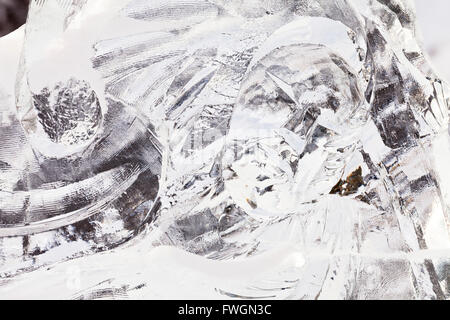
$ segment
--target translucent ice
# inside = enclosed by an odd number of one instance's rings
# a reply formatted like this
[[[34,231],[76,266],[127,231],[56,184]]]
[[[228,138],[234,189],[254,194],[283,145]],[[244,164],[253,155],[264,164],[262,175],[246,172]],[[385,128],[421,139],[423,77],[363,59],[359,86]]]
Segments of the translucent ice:
[[[436,76],[418,42],[413,4],[406,0],[295,0],[271,1],[213,0],[32,1],[26,28],[0,40],[1,47],[14,48],[0,53],[6,72],[0,76],[0,137],[0,276],[11,281],[0,286],[0,295],[23,297],[111,298],[142,297],[189,298],[386,299],[448,299],[450,295],[450,184],[449,97],[447,84]],[[76,280],[67,284],[67,269]],[[51,271],[52,281],[40,281]]]

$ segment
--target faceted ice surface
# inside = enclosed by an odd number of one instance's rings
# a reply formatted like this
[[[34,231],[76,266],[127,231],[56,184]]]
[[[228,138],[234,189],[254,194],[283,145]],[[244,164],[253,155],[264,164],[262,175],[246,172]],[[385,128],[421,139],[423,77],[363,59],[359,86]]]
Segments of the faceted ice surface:
[[[110,2],[105,0],[63,1],[32,1],[26,27],[0,40],[2,67],[0,86],[0,254],[0,296],[24,298],[260,298],[299,299],[450,299],[450,179],[449,92],[447,84],[437,77],[418,43],[413,2],[406,0],[245,0],[133,0]]]
[[[45,88],[38,94],[33,96],[33,104],[37,111],[39,120],[45,131],[49,137],[53,142],[66,144],[70,145],[89,140],[95,133],[100,121],[101,117],[99,102],[94,91],[89,86],[88,82],[71,79],[66,83],[58,83],[53,89]]]

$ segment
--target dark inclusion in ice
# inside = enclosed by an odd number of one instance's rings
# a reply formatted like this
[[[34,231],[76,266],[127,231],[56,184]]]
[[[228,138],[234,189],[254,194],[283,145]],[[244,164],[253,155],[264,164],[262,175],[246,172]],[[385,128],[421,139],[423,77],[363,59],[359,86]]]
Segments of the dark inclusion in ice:
[[[95,92],[86,81],[72,78],[66,82],[58,82],[53,89],[46,88],[42,89],[40,93],[33,96],[33,103],[38,112],[39,121],[50,139],[54,142],[69,145],[77,144],[85,142],[91,139],[95,134],[100,124],[102,118],[100,104],[97,96]]]

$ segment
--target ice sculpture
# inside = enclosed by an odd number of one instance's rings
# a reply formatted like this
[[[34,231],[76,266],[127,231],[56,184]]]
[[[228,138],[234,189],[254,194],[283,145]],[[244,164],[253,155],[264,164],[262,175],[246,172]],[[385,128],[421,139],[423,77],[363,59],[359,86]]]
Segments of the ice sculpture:
[[[412,2],[405,0],[207,0],[49,1],[32,1],[25,29],[1,39],[2,71],[0,86],[0,278],[0,296],[16,297],[117,298],[202,298],[373,299],[448,299],[450,295],[450,262],[449,211],[450,197],[448,87],[431,69],[418,42]],[[34,290],[21,291],[32,281]]]

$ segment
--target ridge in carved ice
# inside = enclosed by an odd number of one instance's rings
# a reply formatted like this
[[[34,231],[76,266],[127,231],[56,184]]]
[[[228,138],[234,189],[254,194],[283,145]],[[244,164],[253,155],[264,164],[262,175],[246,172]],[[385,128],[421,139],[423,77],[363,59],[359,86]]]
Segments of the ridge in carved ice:
[[[446,83],[435,75],[417,40],[413,3],[405,0],[347,0],[263,1],[181,0],[157,1],[137,0],[120,2],[74,1],[32,1],[23,40],[20,31],[0,40],[2,48],[8,44],[16,56],[2,52],[2,64],[13,63],[19,67],[2,75],[0,86],[1,134],[4,142],[0,147],[0,276],[11,281],[0,286],[0,295],[19,296],[32,280],[33,288],[28,297],[54,296],[80,299],[154,297],[178,298],[399,299],[448,299],[450,295],[450,242],[449,231],[450,177],[447,168],[450,153],[448,119],[449,92]],[[52,272],[52,283],[40,281]]]

